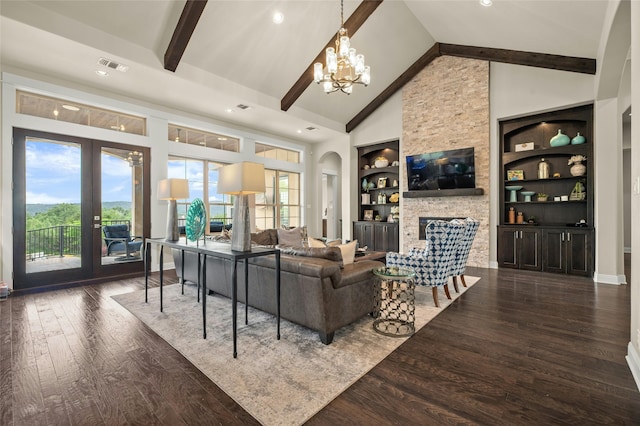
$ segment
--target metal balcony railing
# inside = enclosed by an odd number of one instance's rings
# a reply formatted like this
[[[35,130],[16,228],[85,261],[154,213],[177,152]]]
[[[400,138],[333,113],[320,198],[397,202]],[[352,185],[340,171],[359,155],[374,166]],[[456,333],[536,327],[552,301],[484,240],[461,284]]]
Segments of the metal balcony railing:
[[[55,256],[62,257],[66,255],[77,256],[81,254],[81,227],[78,225],[58,225],[50,227],[27,231],[25,244],[26,246],[26,259],[33,260]],[[124,224],[131,225],[129,220],[104,220],[101,225]]]

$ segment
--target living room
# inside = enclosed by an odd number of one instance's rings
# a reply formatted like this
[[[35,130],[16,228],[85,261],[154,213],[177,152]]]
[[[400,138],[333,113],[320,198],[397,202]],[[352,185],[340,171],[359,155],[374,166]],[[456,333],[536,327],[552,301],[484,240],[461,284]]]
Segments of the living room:
[[[318,116],[316,121],[295,117],[302,132],[312,123],[322,127],[322,141],[307,140],[294,134],[286,137],[267,127],[199,113],[170,88],[166,88],[167,103],[156,102],[152,96],[126,97],[121,76],[112,71],[117,80],[101,86],[67,76],[61,71],[32,67],[13,58],[2,63],[2,216],[0,229],[2,240],[0,278],[9,282],[14,268],[12,227],[13,207],[11,183],[13,179],[12,128],[25,128],[140,147],[150,151],[149,236],[162,236],[166,220],[166,201],[156,200],[154,183],[167,176],[167,164],[171,156],[230,163],[246,160],[262,161],[268,169],[300,173],[302,221],[311,236],[322,236],[322,175],[329,173],[340,182],[340,199],[336,202],[343,240],[351,239],[360,189],[357,164],[357,148],[375,143],[400,140],[402,157],[443,148],[475,146],[478,187],[484,189],[484,195],[476,197],[405,199],[401,202],[400,248],[402,252],[419,244],[415,219],[421,211],[428,211],[430,216],[475,216],[482,224],[468,264],[473,267],[497,269],[497,227],[500,222],[499,197],[500,185],[498,120],[590,103],[594,103],[594,167],[596,171],[594,283],[632,286],[632,313],[640,303],[636,293],[637,279],[627,280],[624,269],[624,249],[633,249],[639,232],[636,228],[625,228],[624,219],[638,212],[637,184],[631,184],[632,177],[638,176],[638,150],[623,150],[623,114],[640,96],[636,75],[631,75],[629,63],[639,55],[631,47],[632,34],[637,34],[640,24],[638,5],[613,1],[607,7],[597,54],[597,71],[594,75],[442,55],[428,65],[402,90],[396,92],[349,133],[334,127],[331,120]],[[147,121],[147,134],[143,136],[92,128],[39,117],[29,117],[16,113],[17,90],[30,92],[145,117]],[[207,148],[176,143],[167,139],[167,129],[171,123],[242,139],[240,152],[216,151],[214,159]],[[14,8],[3,13],[3,48],[18,49],[13,43],[18,33],[31,40],[44,40],[48,37],[62,43],[64,37],[45,24],[40,27],[22,22]],[[299,164],[255,156],[255,143],[263,143],[301,153]],[[629,361],[638,371],[638,331],[640,318],[634,312],[630,323]],[[143,85],[147,74],[147,63],[135,71],[137,46],[128,45],[120,59],[131,66],[138,84]],[[237,88],[257,101],[253,112],[261,111],[260,95]],[[106,53],[94,46],[89,49],[93,61]],[[623,183],[623,161],[630,164],[628,183]],[[193,102],[203,104],[215,95],[207,89],[204,98]],[[240,116],[243,112],[234,101],[230,115]],[[27,55],[37,50],[26,42],[24,48]],[[638,145],[637,137],[628,136],[632,149]],[[401,172],[400,186],[406,189],[406,174]],[[638,260],[638,249],[630,251],[632,259]],[[624,203],[631,204],[630,214],[624,212]],[[632,243],[626,248],[624,241],[628,234]],[[265,112],[261,121],[267,121],[271,116]],[[358,87],[353,90],[368,90],[373,88]],[[464,80],[465,90],[457,83]],[[313,85],[308,90],[321,89]]]

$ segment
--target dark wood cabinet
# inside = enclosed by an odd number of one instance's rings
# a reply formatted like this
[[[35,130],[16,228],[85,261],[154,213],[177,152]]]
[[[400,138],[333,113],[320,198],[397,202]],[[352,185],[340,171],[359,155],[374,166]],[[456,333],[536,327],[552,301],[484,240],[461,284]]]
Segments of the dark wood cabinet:
[[[358,240],[359,247],[367,247],[372,250],[375,245],[374,228],[374,222],[366,221],[361,222],[354,222],[353,227],[353,239]]]
[[[392,251],[396,252],[399,251],[399,223],[394,223],[367,221],[358,221],[353,223],[353,231],[354,239],[357,239],[360,247],[366,246],[369,250],[376,251]]]
[[[502,226],[498,228],[498,242],[499,264],[504,267],[540,271],[542,270],[542,259],[541,230],[533,227],[515,226]]]
[[[354,224],[353,238],[358,239],[360,247],[367,246],[370,250],[383,251],[399,251],[399,196],[399,141],[392,141],[358,148],[358,174],[359,180],[358,217]],[[390,215],[394,218],[394,222],[387,221]]]
[[[543,230],[543,270],[549,272],[566,273],[576,275],[592,276],[593,271],[593,230],[584,229],[557,229],[552,228]]]
[[[399,228],[397,223],[382,223],[374,223],[374,251],[383,251],[387,252],[391,251],[395,252],[399,252]]]
[[[498,260],[499,266],[592,276],[595,250],[593,248],[594,192],[593,148],[594,144],[593,119],[593,104],[579,106],[500,121],[501,167],[499,236],[498,241]],[[515,245],[528,245],[522,241],[510,242],[508,236],[514,226],[524,230],[535,226],[536,230],[514,234],[523,237],[526,232],[537,232],[538,246],[542,252],[542,257],[524,259],[514,259],[513,250]],[[580,163],[585,166],[581,175],[573,167],[577,158],[587,159]],[[551,139],[560,132],[568,137],[568,141],[560,144]],[[523,224],[517,224],[518,213],[522,216]],[[521,248],[521,256],[527,256]]]

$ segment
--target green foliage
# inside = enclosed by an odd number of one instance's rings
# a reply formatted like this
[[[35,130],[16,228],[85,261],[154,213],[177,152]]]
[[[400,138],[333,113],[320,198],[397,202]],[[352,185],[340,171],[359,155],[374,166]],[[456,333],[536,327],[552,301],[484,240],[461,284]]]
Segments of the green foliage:
[[[48,209],[31,214],[27,212],[26,225],[26,230],[32,230],[41,229],[55,226],[66,225],[80,225],[81,219],[81,211],[80,204],[61,203],[54,205]],[[103,209],[102,214],[103,220],[131,220],[131,211],[121,206],[116,206]]]

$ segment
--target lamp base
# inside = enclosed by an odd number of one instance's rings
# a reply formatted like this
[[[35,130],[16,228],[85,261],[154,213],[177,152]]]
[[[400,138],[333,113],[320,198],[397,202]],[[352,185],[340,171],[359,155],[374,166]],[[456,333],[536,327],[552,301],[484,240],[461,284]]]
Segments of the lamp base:
[[[166,236],[165,240],[170,242],[174,242],[179,240],[180,235],[178,230],[177,211],[177,205],[176,200],[171,199],[173,200],[169,200],[167,219],[167,223]]]
[[[234,251],[247,252],[251,252],[251,241],[250,218],[248,195],[238,195],[235,197],[233,218],[232,237],[231,248]]]

